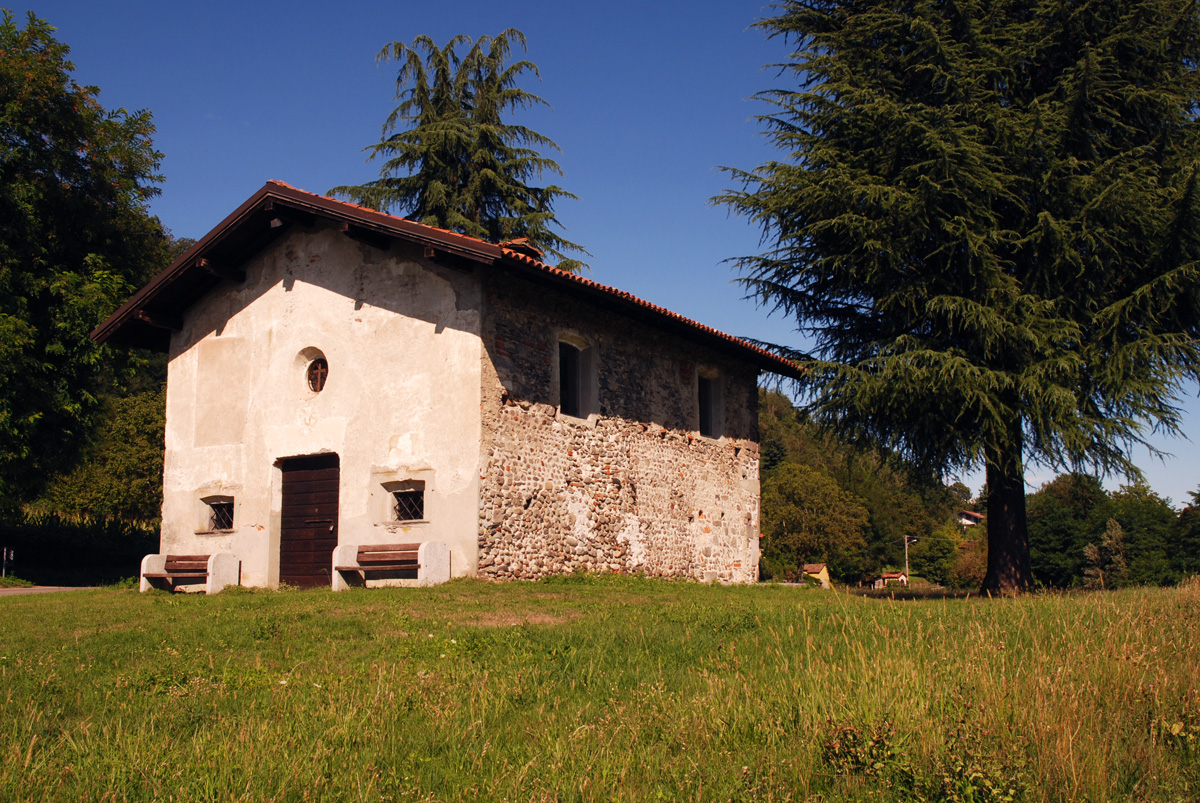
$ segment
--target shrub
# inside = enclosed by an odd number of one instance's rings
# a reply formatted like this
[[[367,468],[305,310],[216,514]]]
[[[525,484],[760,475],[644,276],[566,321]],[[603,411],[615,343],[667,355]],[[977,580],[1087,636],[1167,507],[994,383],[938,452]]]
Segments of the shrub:
[[[107,585],[138,574],[142,556],[158,550],[158,530],[147,526],[113,519],[68,518],[55,514],[20,514],[0,521],[0,547],[12,549],[14,557],[12,570],[22,578],[41,585]]]

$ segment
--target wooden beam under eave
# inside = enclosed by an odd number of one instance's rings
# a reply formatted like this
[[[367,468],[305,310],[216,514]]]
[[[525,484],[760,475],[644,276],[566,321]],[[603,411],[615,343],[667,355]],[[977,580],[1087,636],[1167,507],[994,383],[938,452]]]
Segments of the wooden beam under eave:
[[[310,213],[281,204],[277,204],[274,200],[270,199],[263,204],[262,209],[268,216],[271,228],[277,228],[286,223],[296,223],[307,229],[312,227],[316,218]]]
[[[138,310],[134,312],[133,318],[154,327],[174,331],[180,331],[183,325],[181,316],[147,311],[148,310]]]
[[[442,266],[466,272],[470,272],[474,270],[476,263],[469,259],[434,247],[427,244],[424,248],[424,254],[425,258],[429,259]]]
[[[392,238],[384,234],[345,222],[340,225],[341,232],[351,239],[381,250],[387,250],[391,244]]]
[[[241,283],[245,281],[246,275],[243,269],[221,263],[215,263],[206,258],[201,258],[195,263],[197,267],[214,276],[236,282]]]

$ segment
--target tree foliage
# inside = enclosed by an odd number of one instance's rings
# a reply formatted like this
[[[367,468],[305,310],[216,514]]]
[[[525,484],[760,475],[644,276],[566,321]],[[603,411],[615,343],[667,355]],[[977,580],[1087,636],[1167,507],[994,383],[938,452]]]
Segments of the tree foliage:
[[[1191,493],[1191,504],[1184,508],[1179,517],[1177,542],[1171,556],[1173,570],[1179,578],[1200,574],[1200,490]]]
[[[98,520],[113,519],[129,522],[148,523],[159,520],[162,500],[165,415],[165,391],[161,387],[123,396],[112,395],[104,397],[96,418],[103,423],[94,440],[82,451],[82,458],[69,470],[52,480],[41,497],[26,507],[30,513],[42,515],[65,515],[73,518]]]
[[[1177,538],[1178,517],[1168,501],[1156,493],[1144,482],[1136,482],[1122,487],[1110,495],[1111,516],[1122,527],[1123,547],[1128,560],[1126,577],[1129,583],[1140,585],[1167,585],[1180,579],[1172,570],[1168,556]]]
[[[556,185],[534,186],[543,173],[562,175],[557,162],[541,154],[546,149],[559,150],[552,140],[526,127],[505,122],[508,113],[547,102],[517,85],[526,72],[538,76],[537,66],[525,59],[509,63],[514,46],[527,47],[522,32],[510,27],[495,37],[481,36],[475,41],[461,34],[440,47],[428,36],[417,36],[409,46],[395,41],[378,53],[377,60],[400,62],[395,95],[400,102],[383,124],[383,141],[368,148],[372,159],[383,159],[380,178],[363,185],[334,187],[331,193],[379,210],[396,212],[418,222],[496,242],[524,238],[540,250],[560,257],[559,268],[576,271],[585,266],[577,260],[564,258],[564,252],[587,252],[556,232],[555,202],[575,197]]]
[[[946,585],[950,583],[959,551],[965,540],[961,526],[955,521],[948,520],[923,538],[919,538],[910,550],[911,567],[913,574],[940,585]]]
[[[1200,20],[1192,0],[1100,0],[1083,5],[1065,0],[913,0],[884,4],[852,0],[784,0],[758,27],[796,48],[781,69],[795,84],[759,94],[774,110],[760,118],[785,159],[730,173],[742,185],[717,199],[761,226],[767,251],[738,260],[747,287],[763,304],[793,317],[815,343],[804,382],[816,416],[852,438],[879,443],[935,473],[982,464],[988,469],[989,589],[1028,588],[1032,582],[1026,533],[1023,478],[1025,461],[1136,474],[1129,448],[1143,442],[1145,420],[1168,432],[1179,432],[1175,395],[1200,367],[1200,196],[1197,176]]]
[[[957,506],[956,490],[922,483],[901,464],[843,442],[809,420],[780,393],[760,392],[759,421],[762,456],[762,516],[764,573],[783,577],[795,572],[805,563],[828,562],[834,579],[851,583],[875,579],[883,568],[903,566],[904,538],[922,540],[945,523]]]
[[[809,562],[828,564],[832,576],[844,577],[858,574],[866,547],[865,537],[869,521],[868,512],[859,499],[839,488],[834,480],[812,468],[796,464],[787,464],[780,467],[764,480],[762,491],[763,519],[763,533],[769,541],[772,551],[781,555],[792,565],[797,567]]]
[[[1125,584],[1129,573],[1127,563],[1123,529],[1115,519],[1108,519],[1099,547],[1091,542],[1084,547],[1085,562],[1084,575],[1084,587],[1093,590],[1115,589]]]
[[[98,89],[75,83],[67,46],[53,39],[53,28],[30,13],[23,29],[6,10],[0,20],[0,353],[4,358],[4,376],[0,386],[0,507],[10,507],[34,494],[47,476],[69,465],[83,440],[99,394],[121,371],[110,350],[95,346],[87,334],[163,262],[167,242],[159,222],[147,214],[146,201],[158,192],[155,186],[160,155],[151,145],[152,124],[149,112],[106,111],[97,100]]]
[[[1177,582],[1200,565],[1200,558],[1190,538],[1188,509],[1178,515],[1169,502],[1140,481],[1126,485],[1111,493],[1105,491],[1097,477],[1079,474],[1060,475],[1029,496],[1028,503],[1032,567],[1037,583],[1050,587],[1138,585],[1164,585]],[[1119,526],[1119,550],[1108,545],[1113,539],[1110,522]]]
[[[1047,586],[1065,588],[1079,583],[1083,577],[1085,545],[1098,540],[1111,513],[1108,496],[1098,478],[1084,474],[1073,473],[1060,475],[1028,497],[1027,506],[1032,569],[1037,582]]]

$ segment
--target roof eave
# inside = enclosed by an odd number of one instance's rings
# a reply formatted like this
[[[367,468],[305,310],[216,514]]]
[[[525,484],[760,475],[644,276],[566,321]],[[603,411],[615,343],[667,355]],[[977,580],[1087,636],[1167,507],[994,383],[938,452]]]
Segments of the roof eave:
[[[482,240],[420,224],[368,208],[303,191],[281,182],[268,182],[92,331],[91,337],[99,343],[111,341],[162,348],[169,338],[162,327],[171,327],[189,305],[239,268],[246,260],[295,222],[310,223],[318,217],[342,224],[350,236],[401,239],[417,244],[441,259],[460,260],[470,264],[495,265],[587,297],[593,301],[748,361],[760,370],[795,379],[801,378],[804,369],[780,356],[618,290],[560,270],[531,257]]]

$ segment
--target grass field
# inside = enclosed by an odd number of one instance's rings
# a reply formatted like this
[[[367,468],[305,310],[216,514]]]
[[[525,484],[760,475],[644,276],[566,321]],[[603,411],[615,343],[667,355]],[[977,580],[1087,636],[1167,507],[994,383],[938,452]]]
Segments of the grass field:
[[[439,588],[302,592],[232,591],[211,598],[109,589],[0,599],[0,801],[155,800],[204,801],[550,800],[1193,801],[1200,799],[1200,582],[1176,589],[1002,599],[884,600],[775,586],[729,588],[631,578],[581,578],[497,585],[461,580]]]

